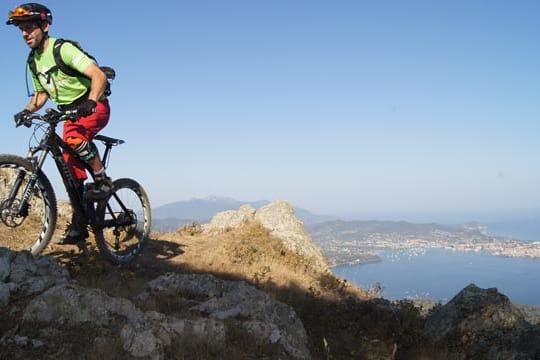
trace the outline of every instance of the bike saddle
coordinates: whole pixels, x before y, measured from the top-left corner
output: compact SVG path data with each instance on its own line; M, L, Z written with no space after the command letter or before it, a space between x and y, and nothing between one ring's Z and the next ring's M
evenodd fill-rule
M111 145L111 146L123 144L126 141L119 139L113 138L102 135L96 135L93 140L97 140L101 141L106 145Z

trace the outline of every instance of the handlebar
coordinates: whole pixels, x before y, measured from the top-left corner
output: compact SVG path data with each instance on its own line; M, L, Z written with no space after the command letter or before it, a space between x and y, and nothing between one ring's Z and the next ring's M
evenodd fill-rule
M46 122L50 124L57 124L63 121L77 121L80 117L77 110L72 110L60 111L50 108L45 109L45 114L33 113L28 117L29 123L26 121L20 124L17 124L17 126L24 125L28 127L31 125L32 120L40 120Z
M49 123L58 123L64 121L70 120L71 121L77 121L80 117L77 110L73 110L59 111L51 108L47 108L44 115L39 115L37 118Z

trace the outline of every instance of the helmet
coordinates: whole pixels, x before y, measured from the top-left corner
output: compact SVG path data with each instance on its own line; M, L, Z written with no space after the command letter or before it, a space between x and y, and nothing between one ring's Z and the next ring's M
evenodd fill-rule
M45 21L52 25L52 14L50 10L45 6L37 3L27 3L19 6L13 11L9 11L8 21L5 23L8 25L13 25L17 26L20 22L28 22Z

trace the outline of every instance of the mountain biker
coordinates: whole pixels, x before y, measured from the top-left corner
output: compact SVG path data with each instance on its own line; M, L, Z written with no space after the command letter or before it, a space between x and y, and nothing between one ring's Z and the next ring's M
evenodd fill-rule
M26 43L34 53L37 75L32 74L34 93L25 109L14 115L17 125L24 124L30 115L43 107L49 98L62 110L76 110L80 118L74 122L66 121L63 128L63 139L79 156L84 161L88 163L93 172L95 183L84 195L95 200L105 198L113 189L112 181L106 174L97 150L91 139L108 124L110 113L109 101L104 93L107 82L106 76L93 60L77 47L70 43L63 43L60 50L61 58L67 65L83 75L79 77L67 75L58 69L49 73L46 71L55 66L53 47L56 39L47 34L52 23L52 13L46 6L36 3L25 3L9 13L7 25L13 25L19 28ZM75 244L88 238L87 220L73 208L72 220L58 244ZM64 152L64 157L75 179L81 198L87 176L84 165L77 159Z

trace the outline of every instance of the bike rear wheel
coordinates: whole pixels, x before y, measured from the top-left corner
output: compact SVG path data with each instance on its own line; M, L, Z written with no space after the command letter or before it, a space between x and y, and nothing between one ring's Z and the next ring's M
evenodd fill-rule
M33 165L27 160L18 156L1 154L0 159L0 245L15 251L29 250L35 256L39 255L51 240L56 226L57 216L57 203L53 189L45 174L39 171L36 175L33 171ZM28 194L29 198L26 206L21 206L28 184L32 176L36 176L36 183Z
M150 234L151 220L151 211L149 199L146 193L140 184L131 179L123 178L114 181L114 187L115 191L105 200L98 203L96 211L99 223L94 226L94 233L99 250L108 257L108 259L115 263L127 263L131 261L140 253Z

